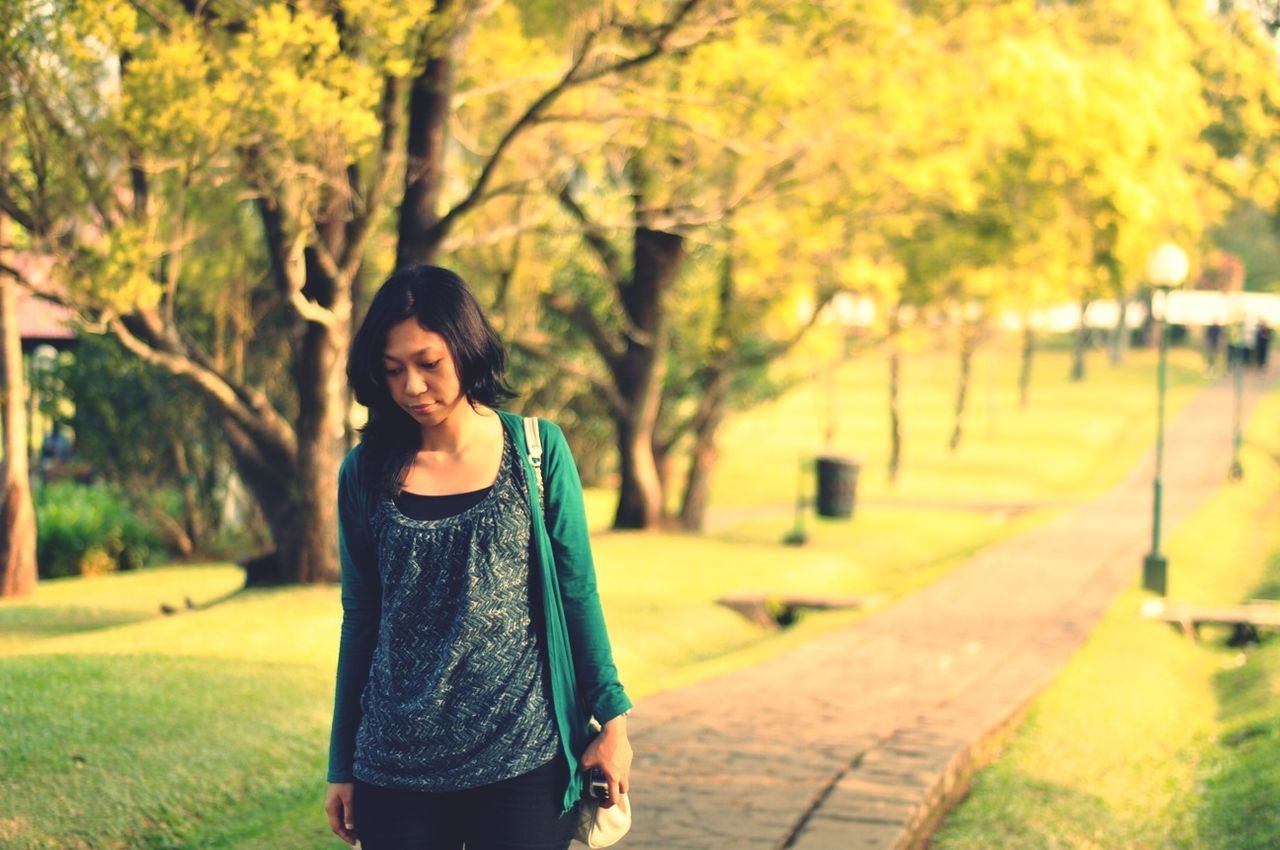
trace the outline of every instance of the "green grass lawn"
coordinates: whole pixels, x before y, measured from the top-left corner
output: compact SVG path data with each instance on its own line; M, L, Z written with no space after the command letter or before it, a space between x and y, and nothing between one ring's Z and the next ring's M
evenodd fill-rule
M336 848L320 810L339 610L335 587L236 592L242 573L232 566L211 564L42 583L33 599L0 602L0 728L22 731L0 737L0 848ZM1088 383L1069 383L1064 353L1043 355L1030 409L1016 407L1011 353L994 345L979 362L968 437L958 453L946 451L953 363L944 356L924 351L908 357L903 393L908 422L903 475L896 489L884 482L885 430L883 361L863 356L837 370L835 398L842 415L832 448L864 459L858 510L853 522L808 521L811 542L800 549L778 544L791 525L797 464L820 449L815 387L805 384L778 401L729 421L714 490L715 530L706 536L597 532L595 540L601 590L623 679L639 697L749 662L859 616L856 612L813 615L781 633L752 625L714 602L727 591L899 595L929 582L964 556L1114 482L1138 459L1155 427L1152 356L1137 352L1126 367L1107 368L1098 356ZM1194 352L1177 351L1172 372L1172 409L1188 398L1200 379ZM608 499L593 492L588 504L596 529L608 521ZM183 608L188 597L197 609L165 617L160 605Z
M1069 357L1066 351L1046 350L1037 356L1029 405L1020 407L1017 390L1018 355L1016 339L1001 336L981 349L973 367L964 437L958 452L948 450L957 367L952 354L924 352L905 357L902 369L903 464L896 485L888 481L889 426L886 359L880 351L861 352L833 372L819 367L813 379L777 401L728 422L724 429L725 452L715 474L713 504L721 508L793 504L799 463L825 452L860 459L859 495L868 504L906 504L914 509L936 502L959 504L1025 504L1056 503L1102 492L1126 474L1134 458L1155 439L1155 355L1148 351L1132 351L1124 366L1110 367L1100 352L1092 357L1088 381L1068 381ZM1202 381L1200 355L1191 349L1172 349L1169 364L1169 410L1174 411ZM833 421L833 438L828 444L824 435Z
M968 800L949 815L932 846L938 850L989 850L993 848L1186 848L1190 850L1242 850L1280 847L1280 637L1265 638L1261 647L1226 647L1227 630L1206 628L1201 643L1192 643L1171 628L1139 617L1142 595L1137 589L1121 595L1091 638L1050 688L1033 703L1026 721L993 765L979 773ZM1167 546L1172 598L1210 604L1233 603L1252 598L1280 599L1280 522L1280 394L1273 392L1254 414L1242 457L1246 478L1225 486L1175 533Z

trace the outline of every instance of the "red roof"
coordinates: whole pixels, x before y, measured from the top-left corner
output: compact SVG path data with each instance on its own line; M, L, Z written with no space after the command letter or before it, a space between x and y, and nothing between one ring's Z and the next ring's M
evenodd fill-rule
M45 342L59 348L74 343L76 336L74 330L75 315L72 310L39 297L21 285L16 291L16 302L20 335L25 348ZM46 258L19 251L13 257L14 266L23 277L27 283L38 288L56 291L56 287L50 277L51 265Z
M20 288L17 293L16 302L20 335L23 341L58 343L67 343L75 340L75 334L73 330L74 313L67 308L40 298L28 291Z

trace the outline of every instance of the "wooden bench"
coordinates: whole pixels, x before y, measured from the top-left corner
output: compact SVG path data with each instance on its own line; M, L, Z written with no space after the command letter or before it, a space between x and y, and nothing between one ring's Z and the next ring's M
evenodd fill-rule
M1198 639L1200 627L1206 625L1222 625L1232 627L1235 631L1233 639L1245 638L1251 634L1254 638L1260 629L1280 629L1280 602L1268 600L1252 600L1241 605L1229 606L1204 606L1158 600L1147 601L1142 607L1142 614L1145 618L1166 622L1180 628L1185 635L1193 640Z
M883 601L884 596L842 596L786 595L749 592L740 592L727 595L717 600L718 604L730 608L758 625L772 628L792 624L801 610L845 610L869 607Z

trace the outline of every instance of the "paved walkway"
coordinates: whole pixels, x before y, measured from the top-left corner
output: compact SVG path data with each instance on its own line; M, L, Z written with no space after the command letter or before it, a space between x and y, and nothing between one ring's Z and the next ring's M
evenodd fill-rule
M1119 486L1094 502L1078 506L1037 529L984 550L939 581L846 628L743 671L641 700L631 725L637 760L633 778L636 808L633 833L620 846L632 850L851 850L918 847L943 811L963 790L974 762L1002 729L1016 722L1028 701L1053 678L1119 592L1140 580L1142 558L1150 546L1152 452ZM1201 391L1165 429L1165 536L1225 479L1232 449L1232 387L1225 381ZM1252 375L1246 393L1246 414L1264 386ZM1170 590L1177 594L1177 562L1170 565Z

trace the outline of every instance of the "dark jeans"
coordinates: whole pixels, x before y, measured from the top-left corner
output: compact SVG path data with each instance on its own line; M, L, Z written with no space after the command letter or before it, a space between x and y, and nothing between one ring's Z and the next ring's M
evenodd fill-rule
M576 826L576 810L561 817L562 798L567 778L563 759L557 759L528 773L486 786L460 791L434 793L383 788L356 781L354 801L356 828L363 850L459 850L465 846L466 850L566 850Z

